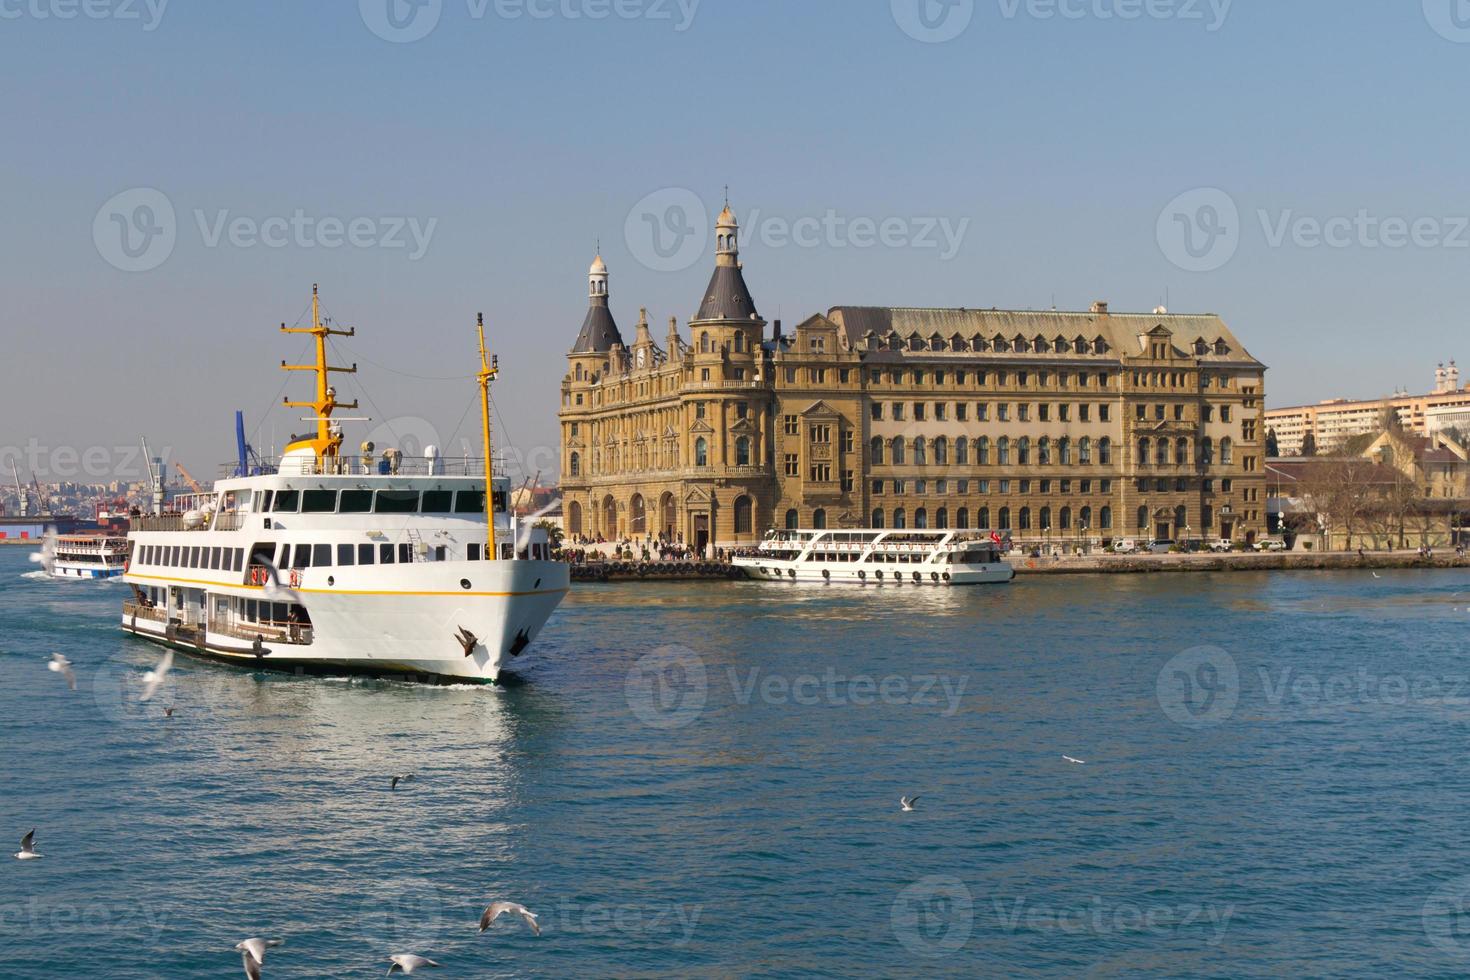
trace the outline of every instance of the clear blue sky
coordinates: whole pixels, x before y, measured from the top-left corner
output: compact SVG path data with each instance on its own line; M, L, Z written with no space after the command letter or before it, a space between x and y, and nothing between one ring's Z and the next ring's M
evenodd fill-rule
M448 442L472 396L471 381L420 381L472 373L474 313L484 310L505 372L495 394L507 437L521 449L556 445L557 387L586 305L586 270L599 237L612 274L613 308L626 337L646 305L661 339L670 314L684 321L696 310L713 255L673 272L651 268L624 229L637 202L665 188L690 188L713 215L725 184L742 219L758 209L770 229L805 218L900 219L898 242L861 248L845 231L801 247L766 233L745 245L746 275L764 315L790 323L839 303L1073 309L1104 298L1115 308L1218 312L1268 365L1272 404L1429 387L1436 361L1470 357L1464 325L1470 299L1467 163L1470 45L1443 3L1237 0L1217 22L1220 1L1161 3L1164 16L1116 17L1144 0L1060 0L1073 16L1047 16L1048 0L975 0L968 28L943 44L911 38L889 0L702 0L688 25L676 0L534 0L553 17L505 17L507 0L443 0L434 29L419 41L389 43L384 0L168 4L154 27L146 0L91 0L108 18L56 19L69 0L0 0L0 74L5 81L0 289L6 375L0 390L0 445L112 447L146 434L199 472L232 455L232 410L242 408L261 442L282 438L299 414L273 408L284 378L274 365L300 351L273 327L298 318L316 281L332 313L363 334L352 345L375 419L421 416ZM219 219L289 217L299 209L310 218L368 219L374 242L400 217L435 226L421 258L404 248L209 243ZM1188 272L1160 242L1160 215L1179 194L1221 188L1240 213L1227 264ZM176 213L173 251L151 271L122 272L105 256L109 198L136 187L160 190ZM1338 248L1313 243L1310 225L1272 243L1282 219L1354 217L1420 222L1419 242L1386 248L1378 231L1352 231ZM912 244L928 217L969 224L954 256Z

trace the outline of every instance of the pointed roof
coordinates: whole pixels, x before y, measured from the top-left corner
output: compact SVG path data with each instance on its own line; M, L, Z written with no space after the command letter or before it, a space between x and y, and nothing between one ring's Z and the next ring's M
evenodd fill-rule
M744 320L759 319L759 315L743 276L741 266L721 264L715 268L694 321L719 320Z
M572 353L605 353L611 350L614 345L623 345L623 340L609 307L607 296L592 297L588 311Z

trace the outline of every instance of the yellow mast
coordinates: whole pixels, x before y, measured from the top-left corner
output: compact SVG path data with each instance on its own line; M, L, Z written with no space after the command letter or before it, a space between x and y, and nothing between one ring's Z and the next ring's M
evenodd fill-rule
M498 357L487 358L484 336L483 312L478 317L480 369L478 376L481 398L483 446L485 465L485 509L487 520L487 538L490 560L499 560L494 517L493 471L490 422L489 385L498 375Z
M355 337L355 329L335 330L324 325L321 320L317 284L313 284L312 309L313 326L309 328L287 328L283 322L280 327L281 332L291 334L312 334L315 339L315 363L310 365L290 365L283 360L280 368L287 371L311 371L316 373L316 399L312 402L293 402L287 398L282 401L287 408L312 408L317 426L316 439L300 439L287 445L284 452L289 453L296 448L311 447L319 462L339 455L342 436L331 431L331 415L336 408L357 409L357 402L347 403L338 402L335 397L335 390L329 383L330 372L357 373L357 365L347 368L329 366L327 362L326 340L330 335Z

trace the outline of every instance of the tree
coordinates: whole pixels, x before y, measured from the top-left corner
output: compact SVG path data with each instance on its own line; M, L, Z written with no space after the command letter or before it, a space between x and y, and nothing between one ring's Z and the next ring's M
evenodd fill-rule
M1313 457L1317 455L1318 449L1314 433L1309 432L1304 436L1300 455L1304 457Z
M557 550L561 548L563 543L564 535L563 529L558 525L550 521L543 520L536 523L535 527L543 529L547 532L550 544L553 550Z
M1280 451L1278 437L1274 428L1268 428L1266 435L1266 454L1267 458L1280 458Z

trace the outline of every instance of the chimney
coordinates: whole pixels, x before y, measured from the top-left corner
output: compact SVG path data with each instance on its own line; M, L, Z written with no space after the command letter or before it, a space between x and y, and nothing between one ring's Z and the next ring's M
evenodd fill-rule
M1091 309L1091 313L1099 315L1108 315L1108 301L1099 300L1093 302Z
M782 339L782 320L778 318L773 321L773 339L778 341Z

